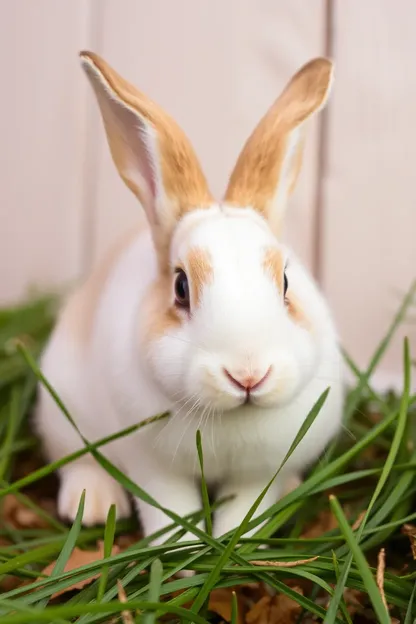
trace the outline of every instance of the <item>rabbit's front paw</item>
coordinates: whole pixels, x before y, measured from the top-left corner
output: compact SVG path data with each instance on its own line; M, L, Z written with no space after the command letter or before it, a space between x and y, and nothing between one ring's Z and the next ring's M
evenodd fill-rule
M83 489L86 489L84 511L82 522L84 526L91 526L105 523L110 506L115 503L117 518L130 517L130 504L127 496L120 484L116 481L97 463L68 466L61 476L61 482L58 499L58 512L60 516L71 521L75 519Z

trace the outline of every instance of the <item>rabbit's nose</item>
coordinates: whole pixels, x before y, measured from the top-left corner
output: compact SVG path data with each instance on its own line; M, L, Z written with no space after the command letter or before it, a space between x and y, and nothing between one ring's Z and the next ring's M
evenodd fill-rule
M265 374L261 374L255 375L251 374L247 375L240 375L237 373L233 373L233 374L224 368L224 372L229 381L237 388L244 391L248 394L258 389L266 380L269 376L271 369L270 365Z

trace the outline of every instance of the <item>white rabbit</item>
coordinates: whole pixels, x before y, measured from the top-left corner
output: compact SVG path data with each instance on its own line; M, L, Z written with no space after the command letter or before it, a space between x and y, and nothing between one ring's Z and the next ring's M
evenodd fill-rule
M124 181L140 200L147 218L147 225L129 234L66 304L41 360L42 370L69 409L83 435L91 442L168 409L172 416L102 448L107 457L165 507L184 517L201 509L196 430L201 429L207 482L219 496L234 495L214 516L214 532L217 537L236 527L280 464L311 407L328 385L332 387L321 413L265 497L257 513L261 513L282 496L286 481L297 477L306 466L316 460L339 429L344 397L341 359L336 331L328 307L310 275L280 239L286 204L300 168L304 125L326 103L333 72L331 61L318 57L301 68L260 122L242 150L222 202L214 201L191 145L174 120L122 78L95 53L82 52L82 64L96 93L114 163ZM85 525L104 522L110 505L115 502L119 518L130 513L127 494L88 454L60 470L59 514L74 519L82 490L86 488ZM45 390L41 389L35 420L50 460L55 460L83 446L78 435ZM162 511L137 500L138 510L146 536L172 522Z

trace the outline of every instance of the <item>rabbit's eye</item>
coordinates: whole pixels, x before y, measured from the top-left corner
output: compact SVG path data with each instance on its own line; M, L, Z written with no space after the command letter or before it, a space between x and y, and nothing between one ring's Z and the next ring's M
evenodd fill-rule
M285 272L284 274L284 296L286 299L286 295L288 288L288 280Z
M182 269L178 269L174 287L175 291L175 301L178 306L185 308L189 308L190 304L189 290L189 286L187 277L185 273Z

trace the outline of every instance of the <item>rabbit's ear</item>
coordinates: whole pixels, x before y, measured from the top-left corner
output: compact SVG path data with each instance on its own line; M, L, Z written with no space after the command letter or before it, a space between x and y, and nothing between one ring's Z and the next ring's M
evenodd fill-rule
M279 233L288 196L293 189L301 167L305 122L325 105L332 81L333 65L328 59L317 58L304 65L293 77L283 92L261 120L245 144L232 173L224 200L233 205L253 208L266 217L275 232Z
M212 200L205 178L193 149L184 133L173 120L158 106L120 76L102 59L96 54L85 51L80 54L82 63L95 92L101 112L113 160L121 176L127 185L139 199L147 215L158 251L165 253L174 227L179 219L188 211L209 206Z

